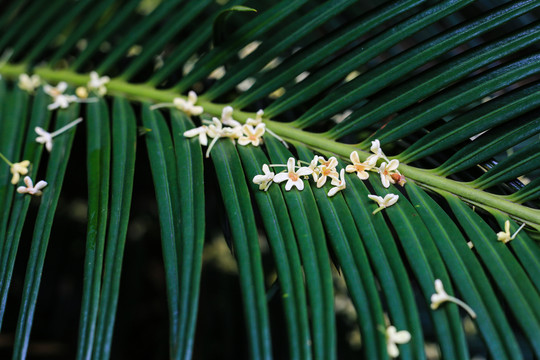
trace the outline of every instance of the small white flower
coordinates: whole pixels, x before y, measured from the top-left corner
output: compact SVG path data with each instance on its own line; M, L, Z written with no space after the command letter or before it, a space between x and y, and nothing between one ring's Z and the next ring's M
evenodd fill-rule
M334 196L337 192L345 189L346 187L345 174L345 169L341 169L340 174L341 181L339 178L333 178L331 182L331 184L335 186L333 187L332 187L328 193L329 198L330 197Z
M35 74L31 76L30 76L26 74L20 74L19 76L19 80L18 84L19 88L26 91L31 94L34 93L35 89L40 86L41 82L39 75Z
M359 157L357 151L353 151L350 155L350 159L353 164L351 165L347 165L346 170L349 173L356 172L358 177L362 180L365 180L369 178L368 170L372 169L375 165L377 160L376 158L372 158L368 161L360 162Z
M250 143L254 146L259 146L260 143L265 132L265 123L259 123L255 128L251 125L246 124L242 126L243 135L238 139L238 143L244 146Z
M336 169L338 162L335 157L331 157L327 160L324 159L324 157L319 156L318 159L321 164L319 167L319 173L317 181L317 187L320 188L325 184L328 177L335 179L339 177L339 175Z
M372 212L372 214L375 214L380 211L394 204L398 201L399 197L399 195L393 194L388 194L383 198L380 196L372 195L368 195L368 197L372 200L377 202L379 206L377 209Z
M313 172L310 168L306 167L301 167L295 172L295 162L294 158L290 157L287 163L288 172L283 172L275 175L273 181L279 183L288 180L284 190L289 191L295 185L299 191L304 189L304 184L302 180L302 176L309 175Z
M255 119L249 118L246 120L246 124L254 126L256 126L261 123L262 123L262 116L264 115L264 111L261 109L257 111Z
M267 191L267 190L271 184L274 178L274 172L270 172L270 170L267 164L264 164L262 168L264 174L262 175L256 175L253 179L253 183L254 183L259 185L259 190L262 190Z
M202 145L206 146L208 142L207 137L208 126L204 125L203 126L191 129L184 132L182 136L190 138L192 137L199 136L199 141Z
M405 330L397 331L394 326L390 326L386 329L387 349L388 355L393 358L399 356L399 350L396 344L404 344L410 342L411 336L409 332Z
M34 187L32 179L28 176L26 176L25 175L24 182L26 186L21 186L17 188L17 192L23 194L27 193L28 194L37 196L41 196L42 194L41 188L42 190L46 185L47 187L47 182L43 180L39 181Z
M43 88L45 93L46 93L53 98L53 103L49 104L47 108L50 110L54 110L58 108L62 108L64 109L69 107L70 103L77 102L93 102L97 100L95 98L85 99L81 99L74 95L68 95L64 93L68 86L66 82L61 82L55 87L48 84L45 84Z
M366 160L367 163L372 163L376 164L379 158L386 158L380 146L380 142L377 138L376 140L372 141L372 145L370 149L372 153L374 154L369 156Z
M441 279L436 279L434 284L436 293L431 296L431 309L435 310L444 302L449 301L455 303L460 306L469 313L472 318L476 318L476 315L472 308L462 301L452 296L448 295L444 289Z
M93 71L90 74L90 79L87 85L88 89L91 90L96 91L96 92L99 96L103 96L107 93L107 89L105 85L106 84L111 80L108 76L104 76L100 77L97 72Z
M61 134L84 120L81 118L79 118L57 130L52 133L46 131L40 127L35 127L35 132L39 135L35 141L42 144L45 144L46 149L50 152L53 146L53 138Z
M20 178L20 175L26 175L28 172L28 168L30 164L30 160L24 160L24 161L17 163L12 163L10 166L10 172L13 174L11 182L13 185L17 184Z
M223 127L222 122L218 119L214 117L212 120L212 124L208 125L207 134L208 136L214 138L208 147L206 154L207 159L210 154L211 150L219 138L223 137L227 137L234 141L234 139L239 139L242 135L242 126L228 127Z
M44 92L50 96L54 98L64 93L68 86L68 84L67 83L62 81L58 83L56 87L54 87L46 83L43 87Z
M227 106L223 108L221 116L221 122L225 125L232 127L237 127L242 125L237 121L233 119L232 114L234 110L231 106Z
M379 168L379 172L381 177L381 181L384 187L387 188L390 186L390 183L394 184L396 182L395 181L392 175L395 174L397 169L399 165L399 161L395 159L392 159L388 164L385 162L382 163Z
M506 244L508 242L514 239L522 228L526 225L525 224L524 222L513 235L510 235L510 221L506 219L505 224L505 229L504 233L503 231L497 233L497 240L502 242Z
M187 100L182 99L184 98L178 97L173 99L173 103L159 103L154 105L149 108L152 110L164 107L174 107L184 112L189 116L197 116L203 113L204 111L203 107L195 105L198 99L197 94L193 91L189 91L188 95Z
M309 169L313 170L312 171L312 176L314 181L317 182L320 171L319 165L318 167L319 162L318 160L319 156L315 155L311 162L310 161Z

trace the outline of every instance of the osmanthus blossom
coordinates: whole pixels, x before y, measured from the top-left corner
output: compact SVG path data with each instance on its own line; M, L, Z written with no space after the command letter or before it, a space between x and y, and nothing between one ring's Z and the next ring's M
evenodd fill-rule
M524 222L512 236L510 233L510 221L506 219L505 224L505 231L498 232L497 235L497 240L502 242L506 244L507 243L515 238L519 232L525 226Z
M349 174L350 173L356 172L359 179L364 180L369 179L369 174L367 171L372 169L376 165L377 159L373 157L369 160L364 161L366 162L361 162L358 155L358 151L353 151L350 155L350 159L353 165L347 165L346 170Z
M386 194L384 198L380 196L374 195L368 195L368 198L378 203L379 207L371 213L374 214L394 204L398 201L399 197L399 195L393 194Z
M58 108L62 108L63 109L68 108L71 103L76 102L93 102L97 100L93 98L86 99L82 99L74 95L64 94L68 86L66 82L59 82L56 87L46 84L43 87L44 92L53 98L53 102L47 106L48 110L54 110Z
M63 133L69 129L75 126L84 120L81 118L77 118L77 119L57 130L51 133L46 131L40 127L35 127L35 131L38 135L35 141L42 144L45 144L46 149L50 152L53 146L53 138Z
M318 178L320 173L319 162L318 160L319 156L315 155L311 162L310 161L309 169L313 170L312 171L312 176L314 181L317 182Z
M308 167L301 167L297 170L295 170L295 160L293 157L289 157L287 164L287 171L279 173L275 175L273 181L277 183L287 181L285 188L286 191L290 191L290 190L294 185L299 190L304 190L304 184L301 176L306 176L311 174L314 171Z
M399 165L399 161L395 159L394 159L389 162L390 163L383 162L380 166L378 171L379 171L381 177L381 181L384 187L387 188L390 186L390 183L394 184L395 182L393 175L398 173L396 171Z
M238 138L238 144L245 146L246 145L251 143L254 146L259 146L262 140L262 136L264 135L265 131L265 123L260 123L254 127L251 125L246 124L242 126L242 130L243 134L242 136Z
M42 189L47 186L47 182L43 180L39 181L34 187L32 179L28 176L25 176L24 181L24 182L26 186L21 186L17 188L17 192L23 194L28 194L37 196L41 196L42 194Z
M387 350L389 357L395 358L399 356L399 350L397 344L404 344L409 342L411 338L411 334L405 330L397 331L396 326L388 326L386 330Z
M253 183L258 184L259 186L259 190L262 190L267 191L273 180L275 175L274 172L271 172L267 164L262 165L263 175L256 175L253 179Z
M20 179L21 174L22 175L26 175L28 172L28 167L30 166L30 162L29 160L25 160L17 163L13 163L6 158L2 153L0 153L0 157L9 167L10 165L10 171L13 175L11 181L13 185L17 184Z
M328 195L329 197L333 197L336 193L346 188L345 173L345 169L341 169L339 178L333 178L331 182L331 184L335 187L333 187L329 190Z
M178 97L174 98L172 103L162 103L156 104L150 107L151 110L164 107L174 107L182 111L189 116L196 116L201 115L204 111L204 107L195 105L197 102L198 98L197 94L193 91L188 92L187 100L183 99L184 98Z
M41 78L36 74L30 76L24 73L19 75L19 79L18 86L21 89L26 91L31 94L33 94L36 88L38 88L41 84Z
M188 130L183 133L183 137L184 136L188 138L194 137L198 135L200 144L205 146L208 144L208 140L207 135L208 128L206 125L202 125L202 126Z
M262 123L262 118L264 114L264 111L261 109L257 111L255 119L249 118L246 120L246 124L249 125L256 126Z
M452 302L460 306L467 311L472 318L476 318L476 313L472 310L473 309L461 300L447 294L440 279L436 279L434 283L436 293L431 296L431 309L435 310L443 303L447 301Z
M90 74L90 79L88 83L87 84L88 89L92 91L95 91L99 96L103 96L107 93L107 89L105 85L111 80L108 76L104 76L100 77L98 73L96 71L92 71Z
M331 157L327 160L324 159L324 157L319 156L318 159L320 163L319 168L319 173L317 181L317 187L319 188L323 186L326 182L328 177L334 179L340 177L336 169L338 162L335 157Z
M371 142L372 144L370 149L373 154L369 156L366 160L366 163L372 163L376 164L379 159L382 158L388 161L380 146L380 141L377 139Z

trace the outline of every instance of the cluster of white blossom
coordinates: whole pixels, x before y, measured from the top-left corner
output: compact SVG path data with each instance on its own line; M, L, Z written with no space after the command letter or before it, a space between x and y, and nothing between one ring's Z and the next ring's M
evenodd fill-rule
M233 111L233 107L227 106L222 110L221 119L213 117L211 121L204 121L202 126L185 131L183 135L189 138L198 136L201 144L208 147L205 157L209 157L211 150L218 139L223 138L228 138L243 146L250 144L254 146L259 146L263 140L262 136L266 133L266 126L262 121L263 111L259 110L256 115L255 119L248 118L245 125L243 125L232 117ZM208 146L208 137L213 139Z
M390 161L382 151L379 140L372 141L372 142L371 150L373 154L368 157L365 162L360 162L358 153L354 150L350 155L352 164L343 169L338 172L338 161L334 156L327 159L321 156L316 155L308 166L302 166L300 160L296 165L293 157L288 159L287 165L280 164L262 165L263 175L257 175L253 178L253 182L259 185L259 189L266 191L273 182L279 183L287 181L285 188L287 192L294 186L299 190L303 190L304 184L302 178L307 178L311 175L318 188L322 187L329 179L333 186L328 193L329 198L333 196L338 192L346 189L345 171L349 173L356 173L361 180L365 180L369 178L369 171L380 173L381 182L386 189L392 184L397 183L402 186L406 183L404 176L398 171L399 161L394 159ZM367 195L370 199L378 203L379 207L372 213L374 214L383 209L396 203L399 198L397 194L387 194L384 198L376 195ZM270 171L270 167L284 167L288 167L286 171L276 174ZM375 166L380 158L385 160L379 167Z
M95 98L88 98L88 91L92 91L100 96L104 96L107 92L106 84L110 81L110 78L106 76L101 77L94 71L90 73L90 78L86 87L78 87L75 92L75 94L67 94L68 84L64 81L59 82L55 87L51 85L43 82L37 74L30 76L26 74L20 74L19 79L18 86L32 95L38 87L43 85L43 91L51 97L53 101L46 107L50 110L54 110L60 108L64 109L69 107L70 104L76 102L94 102L98 100Z

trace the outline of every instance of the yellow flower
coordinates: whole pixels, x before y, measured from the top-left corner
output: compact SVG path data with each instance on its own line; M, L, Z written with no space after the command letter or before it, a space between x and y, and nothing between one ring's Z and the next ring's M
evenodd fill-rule
M507 243L515 238L520 230L525 226L524 222L513 235L510 235L510 224L509 220L505 220L505 231L498 232L497 235L497 240L502 242L506 244Z
M24 160L24 161L17 163L15 163L11 164L11 166L10 170L13 175L11 182L13 184L17 184L19 180L21 175L26 175L28 172L28 168L30 164L30 160Z

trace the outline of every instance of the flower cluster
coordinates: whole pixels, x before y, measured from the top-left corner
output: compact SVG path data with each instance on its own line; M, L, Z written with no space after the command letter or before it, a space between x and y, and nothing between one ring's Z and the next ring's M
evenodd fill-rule
M90 79L88 82L87 87L80 87L76 89L76 95L65 93L68 88L68 84L64 81L59 82L56 86L44 83L37 74L32 75L22 74L19 77L18 85L20 89L24 90L31 94L33 94L38 87L43 85L43 91L52 98L52 102L48 106L48 110L54 110L60 108L64 109L69 107L70 104L76 102L93 102L98 99L92 98L88 98L88 90L93 91L100 96L104 96L107 91L105 84L109 82L110 78L106 76L101 77L94 71L90 73Z
M389 160L382 150L378 139L373 141L372 142L371 151L373 154L368 157L364 162L360 162L358 154L355 150L350 155L350 159L353 164L346 167L346 171L350 173L356 172L358 177L362 180L369 179L369 171L379 172L383 186L387 189L392 184L398 183L402 187L406 182L405 178L398 170L399 162L397 159ZM379 167L375 166L380 158L384 160Z
M384 187L387 188L392 184L397 183L403 186L406 182L404 178L397 169L399 165L398 160L389 160L384 154L381 149L379 140L374 140L371 149L373 153L364 162L360 162L358 153L354 150L350 155L352 164L343 169L338 172L338 161L334 156L327 159L321 156L316 155L307 166L302 166L302 160L295 164L295 158L289 158L286 165L280 164L264 164L262 168L263 174L257 175L252 179L253 183L258 184L260 190L267 191L273 181L277 183L287 181L285 190L289 192L294 186L299 190L303 190L304 186L303 179L309 179L310 174L319 189L329 180L333 186L328 193L329 198L346 188L345 171L351 173L355 172L360 179L365 180L369 178L369 171L375 171L379 173ZM370 199L378 203L379 207L372 213L374 214L398 202L399 196L395 194L387 194L384 198L376 195L367 195ZM276 174L270 171L270 167L287 167L287 170ZM376 165L379 158L386 160L378 168Z
M208 137L213 139L209 145L205 157L209 157L211 150L218 139L223 138L228 138L243 146L250 144L254 146L259 146L262 142L262 136L265 134L266 126L262 121L263 112L259 111L255 119L248 119L246 124L242 125L238 121L233 119L233 108L228 106L223 109L220 119L213 117L211 121L203 120L203 125L199 127L185 131L183 135L189 138L198 136L201 144L205 146L208 144Z

